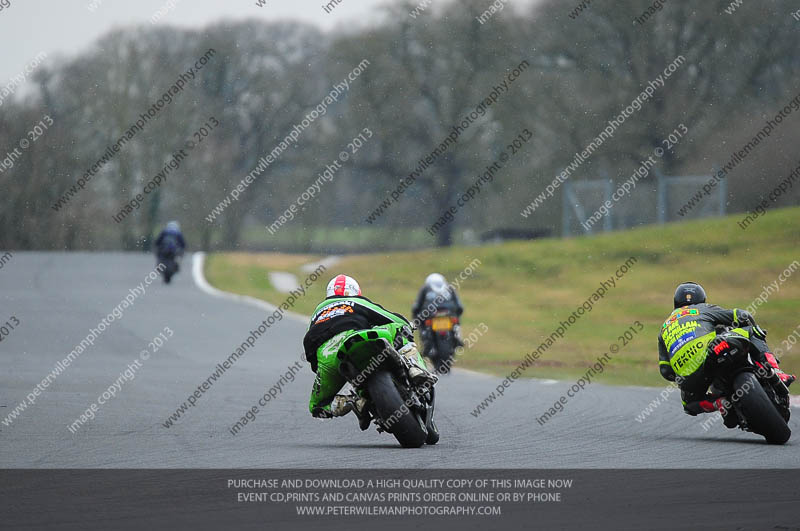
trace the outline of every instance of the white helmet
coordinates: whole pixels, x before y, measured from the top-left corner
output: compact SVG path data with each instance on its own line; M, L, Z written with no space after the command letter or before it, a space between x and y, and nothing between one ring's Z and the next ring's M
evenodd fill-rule
M446 280L444 276L438 273L433 273L427 276L425 281L425 285L433 291L437 293L444 293L447 289L447 284Z
M344 297L359 296L362 294L361 289L357 281L351 277L341 274L331 280L327 286L326 293L327 297L331 297L335 296Z
M176 221L169 221L166 226L166 230L170 232L180 232L180 224Z

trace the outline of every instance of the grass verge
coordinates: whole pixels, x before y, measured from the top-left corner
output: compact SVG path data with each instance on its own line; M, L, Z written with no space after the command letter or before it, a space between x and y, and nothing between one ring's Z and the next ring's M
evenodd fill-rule
M406 315L426 275L436 270L452 280L475 259L481 260L473 275L462 282L460 292L466 309L463 319L465 336L484 322L488 330L459 360L458 366L505 376L543 341L631 257L637 260L628 273L557 341L524 375L543 378L572 379L580 375L638 319L646 328L615 356L599 379L607 383L634 385L663 385L657 366L657 338L662 322L670 314L673 289L681 281L694 280L704 284L711 302L727 307L746 307L795 260L800 261L800 208L773 210L743 231L737 224L741 215L665 225L573 239L551 239L478 247L460 247L346 257L309 290L294 310L308 315L323 297L327 280L342 271L358 279L367 297ZM205 271L210 282L218 288L279 303L287 297L270 286L269 271L291 271L301 280L308 276L299 267L321 256L305 255L229 253L210 256ZM787 371L800 372L800 345L789 349L786 340L800 325L800 269L790 276L757 312L758 322L769 331L770 347L783 350L783 366Z

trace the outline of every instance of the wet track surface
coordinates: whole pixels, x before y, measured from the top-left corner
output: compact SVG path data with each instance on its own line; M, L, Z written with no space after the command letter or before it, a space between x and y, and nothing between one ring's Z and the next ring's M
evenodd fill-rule
M706 432L701 423L712 417L692 418L682 413L676 392L641 423L635 419L662 389L592 385L568 403L563 411L542 427L534 420L564 394L572 383L521 379L476 419L470 412L500 383L498 378L457 370L438 385L437 418L442 435L440 444L414 452L401 449L391 435L359 431L355 416L321 422L308 415L307 403L313 375L308 365L235 436L229 430L298 359L306 322L289 316L269 329L231 368L225 371L169 429L162 425L267 316L265 309L208 294L197 287L191 275L191 257L187 256L180 273L169 287L157 280L128 308L8 426L0 424L0 468L394 468L454 468L775 468L800 466L797 416L790 422L796 437L783 447L768 447L760 436L725 429L719 421ZM20 322L0 344L0 418L4 419L60 361L154 269L152 258L141 254L19 253L0 272L0 323L14 315ZM112 384L166 326L175 334L136 371L134 379L123 383L115 398L100 406L95 418L71 433L69 426Z

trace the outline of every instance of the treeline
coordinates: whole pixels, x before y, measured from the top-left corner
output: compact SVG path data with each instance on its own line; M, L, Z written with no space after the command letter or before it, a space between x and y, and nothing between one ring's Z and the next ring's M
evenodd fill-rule
M303 250L368 249L471 241L488 232L559 233L563 203L558 192L526 219L519 213L649 85L653 94L570 178L625 180L680 123L689 130L687 137L657 162L664 175L711 174L800 93L800 24L790 17L794 3L788 0L745 4L728 16L726 1L668 3L638 23L649 1L595 2L576 17L562 1L549 0L515 13L510 6L488 18L486 0L464 0L410 17L416 2L401 2L388 8L382 25L330 34L297 23L222 23L197 31L151 26L111 32L80 57L49 61L34 72L34 93L4 100L0 122L0 249L143 249L166 220L180 219L193 246L209 249L253 248ZM728 178L731 212L752 208L797 165L800 111L794 111ZM434 237L426 233L526 129L534 136ZM681 55L685 60L661 86L653 81ZM797 204L797 189L783 196L777 205Z

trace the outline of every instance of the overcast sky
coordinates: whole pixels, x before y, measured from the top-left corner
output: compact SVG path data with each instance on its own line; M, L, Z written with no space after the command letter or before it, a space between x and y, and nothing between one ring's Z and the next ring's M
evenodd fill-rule
M11 6L0 11L0 85L4 85L17 74L40 52L47 52L50 62L62 54L73 56L79 53L95 40L115 27L148 24L152 14L168 4L168 0L10 0ZM197 28L225 19L242 20L250 18L259 18L271 21L290 18L313 23L327 30L344 25L351 27L357 24L365 25L376 19L378 8L388 0L341 0L340 4L328 14L322 8L323 0L266 0L266 7L258 7L255 0L170 0L175 7L158 23ZM97 7L92 13L87 7L96 3Z

